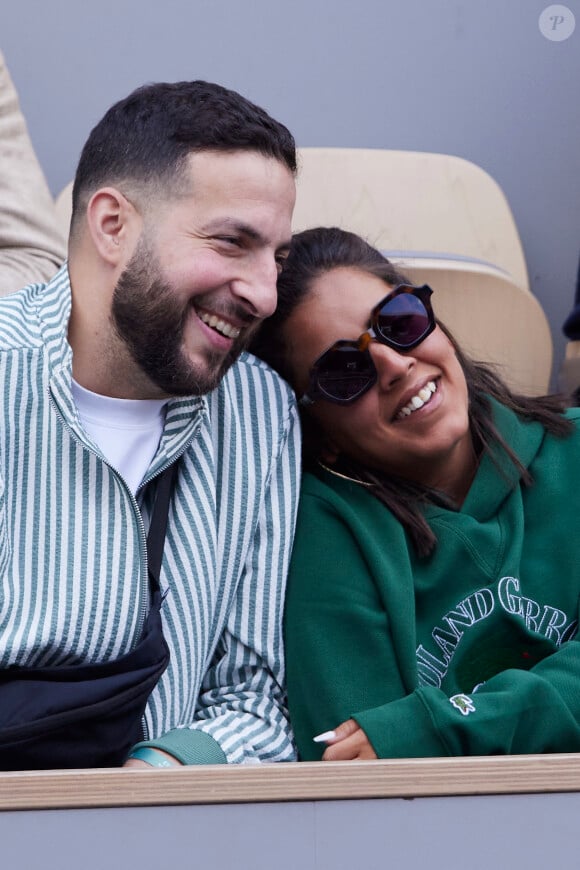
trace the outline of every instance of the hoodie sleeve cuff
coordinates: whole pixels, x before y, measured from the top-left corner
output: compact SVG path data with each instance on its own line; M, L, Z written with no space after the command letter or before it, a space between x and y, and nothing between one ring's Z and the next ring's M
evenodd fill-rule
M379 707L352 714L352 718L361 726L379 758L399 758L444 757L451 755L421 695L420 689L407 696Z
M205 732L200 730L183 728L171 730L158 739L141 742L134 747L150 747L164 751L176 758L183 765L207 764L227 764L227 759L225 753L215 739Z

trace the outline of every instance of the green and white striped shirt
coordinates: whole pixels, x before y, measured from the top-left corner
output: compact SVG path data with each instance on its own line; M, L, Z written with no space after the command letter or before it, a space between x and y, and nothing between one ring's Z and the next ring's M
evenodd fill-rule
M273 371L250 355L244 355L229 371L218 388L207 396L170 400L161 442L138 494L141 508L118 473L110 467L82 428L71 394L72 352L66 337L72 299L66 265L48 285L33 285L0 300L0 387L4 405L0 420L0 665L52 665L111 660L129 651L138 640L149 601L145 534L153 492L147 484L178 456L179 472L170 508L161 579L162 590L167 591L162 610L164 633L171 652L170 665L149 699L144 722L147 740L187 763L256 760L292 760L295 754L285 705L282 618L284 589L295 521L299 476L299 428L294 396Z

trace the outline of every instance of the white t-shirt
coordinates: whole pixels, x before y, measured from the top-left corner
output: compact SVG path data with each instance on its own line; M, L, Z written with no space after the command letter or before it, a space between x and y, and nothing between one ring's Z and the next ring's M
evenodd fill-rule
M72 380L72 392L82 425L86 432L97 445L110 465L115 468L124 479L131 491L135 494L157 450L164 425L167 400L135 400L114 398L93 393Z

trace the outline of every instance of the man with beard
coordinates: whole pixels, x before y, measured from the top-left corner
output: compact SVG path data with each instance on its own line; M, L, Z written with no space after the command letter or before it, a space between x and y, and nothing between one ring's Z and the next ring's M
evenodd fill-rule
M0 768L106 766L170 766L182 764L292 760L294 751L285 705L281 623L284 586L294 527L299 469L299 431L294 400L286 385L266 366L243 351L257 327L276 307L276 280L290 243L296 162L294 141L286 128L235 92L201 81L144 86L111 108L91 133L81 155L75 179L68 261L49 284L31 286L0 300L0 383L4 404L0 428ZM14 706L3 692L17 693Z

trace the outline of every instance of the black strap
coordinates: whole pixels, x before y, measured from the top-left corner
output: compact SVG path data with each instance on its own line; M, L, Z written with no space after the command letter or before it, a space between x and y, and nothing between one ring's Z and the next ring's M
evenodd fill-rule
M169 505L177 470L177 463L175 462L162 472L158 480L154 506L151 518L147 541L148 566L150 581L154 589L158 587L168 516Z

